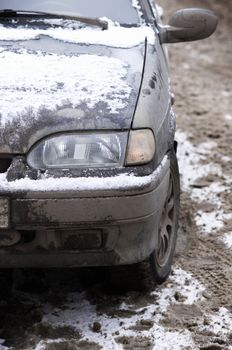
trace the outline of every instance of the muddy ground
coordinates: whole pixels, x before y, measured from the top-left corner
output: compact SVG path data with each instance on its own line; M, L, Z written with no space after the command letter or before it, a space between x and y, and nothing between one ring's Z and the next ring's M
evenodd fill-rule
M170 349L232 350L232 245L231 240L232 224L231 169L232 131L231 127L232 121L231 105L232 99L232 43L231 34L232 12L232 2L228 0L159 0L167 18L175 9L194 6L207 7L217 11L220 22L216 35L207 40L198 43L171 45L169 53L172 76L172 83L176 98L175 109L177 115L180 168L182 175L181 218L178 243L173 272L168 281L160 287L153 285L149 279L131 278L124 288L122 283L118 285L117 280L128 282L128 276L133 276L134 270L124 276L124 272L119 270L95 269L72 271L14 271L14 289L8 300L0 303L0 349L43 349L50 350L97 349Z
M205 158L199 162L199 168L207 163L213 164L212 170L208 173L204 174L194 182L189 180L190 187L188 193L182 193L182 229L188 238L185 254L178 254L178 263L206 285L213 297L210 302L212 307L226 306L232 311L231 289L232 285L232 252L224 249L220 244L220 237L232 230L231 214L232 210L231 184L232 124L231 115L232 89L232 43L231 34L232 12L232 2L226 0L218 1L207 0L191 1L177 1L169 2L166 13L171 13L174 9L184 7L206 7L215 11L219 16L219 25L215 35L204 41L182 45L173 45L170 51L170 57L173 87L176 97L175 110L177 114L178 129L188 134L189 140L201 157L204 150L199 149L204 142L210 146ZM193 212L198 218L203 212L219 214L222 208L226 219L220 229L212 227L210 232L206 235L202 235L204 227L195 227ZM192 201L192 192L197 188L202 192L213 184L217 183L222 189L216 193L219 201L210 198L210 192L207 196L198 195ZM186 162L191 155L186 152ZM191 226L188 221L190 217Z

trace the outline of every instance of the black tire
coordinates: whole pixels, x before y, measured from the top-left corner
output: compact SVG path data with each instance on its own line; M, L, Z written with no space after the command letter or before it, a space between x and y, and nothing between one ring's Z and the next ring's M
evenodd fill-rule
M12 272L12 270L5 269L3 270L4 269L0 270L0 301L10 299L11 295L11 291L13 283Z
M158 245L150 257L150 264L154 280L158 284L163 283L167 278L170 273L176 244L178 227L179 212L180 202L180 187L179 172L177 160L176 155L174 149L170 153L170 175L168 191L160 221L158 233Z

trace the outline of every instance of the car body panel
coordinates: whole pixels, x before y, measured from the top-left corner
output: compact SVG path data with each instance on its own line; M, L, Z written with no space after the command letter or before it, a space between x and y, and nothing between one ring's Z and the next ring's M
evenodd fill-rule
M144 127L152 129L154 133L156 141L156 149L155 164L158 165L163 158L167 150L171 148L173 144L176 125L175 124L175 117L171 103L171 91L168 67L165 53L159 42L158 35L157 37L155 46L147 45L144 74L140 93L133 121L132 128L137 129L144 128Z

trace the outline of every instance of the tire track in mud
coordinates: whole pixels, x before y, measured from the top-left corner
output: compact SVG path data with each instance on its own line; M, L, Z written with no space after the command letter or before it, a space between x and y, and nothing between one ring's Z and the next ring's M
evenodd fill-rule
M202 298L191 306L187 306L177 300L177 303L171 304L168 311L164 316L162 322L164 326L178 331L184 329L190 332L196 348L200 350L232 350L232 328L226 324L226 319L217 315L228 311L228 316L232 311L232 300L231 296L232 290L232 252L223 244L221 240L223 229L214 234L208 235L202 232L200 227L196 225L194 218L198 211L200 203L193 201L190 197L190 193L184 192L181 197L181 202L182 208L180 224L179 235L176 258L177 264L186 271L190 272L193 277L205 286L205 290L202 294ZM213 322L217 318L218 326L214 327Z
M207 238L198 238L198 243L195 249L191 250L188 254L189 259L193 261L190 268L188 268L194 277L200 280L203 284L207 286L211 296L213 304L217 304L217 308L222 306L227 307L232 312L232 300L230 297L232 289L232 256L229 250L225 250L222 244L218 243Z
M201 232L201 231L194 221L194 216L196 216L199 204L195 202L191 199L189 194L185 192L181 197L182 212L181 216L179 234L176 258L177 264L189 272L207 288L206 293L203 294L207 300L205 307L213 312L221 307L226 307L231 313L232 309L232 298L230 297L232 292L232 252L220 240L222 235L220 230L211 236Z

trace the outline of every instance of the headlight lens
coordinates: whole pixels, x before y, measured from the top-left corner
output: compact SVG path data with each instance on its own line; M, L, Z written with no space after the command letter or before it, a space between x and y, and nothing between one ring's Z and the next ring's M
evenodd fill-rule
M36 145L29 153L27 159L28 164L33 168L43 170L51 168L56 168L65 169L83 167L119 167L123 166L128 134L127 132L116 132L112 133L93 133L71 134L64 134L52 137L45 140Z
M133 130L130 132L128 146L126 161L126 165L137 165L149 163L153 158L155 153L155 141L153 132L149 129L144 129L142 130Z

